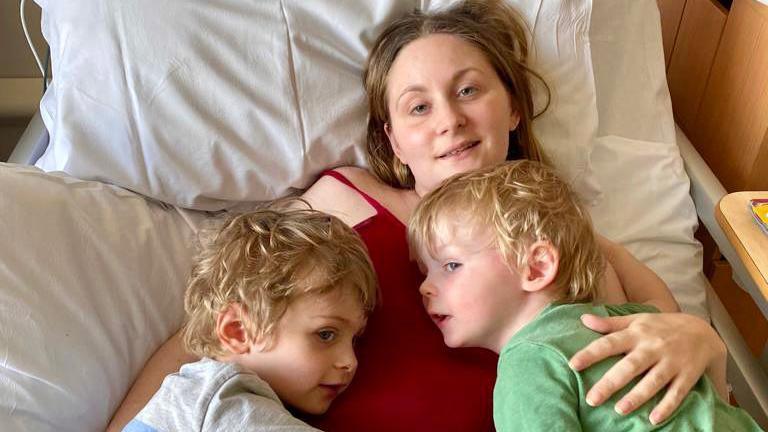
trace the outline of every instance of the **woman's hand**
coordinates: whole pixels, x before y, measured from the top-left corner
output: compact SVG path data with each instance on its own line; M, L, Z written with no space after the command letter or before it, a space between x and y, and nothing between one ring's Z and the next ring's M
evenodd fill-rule
M625 354L587 393L587 403L593 406L599 405L637 376L645 373L644 377L616 404L615 409L622 414L627 414L648 401L664 387L668 387L662 399L651 412L649 419L654 425L664 421L680 404L701 376L706 372L710 375L719 391L725 388L724 371L727 352L725 346L713 328L702 319L683 313L665 313L661 314L638 314L626 316L604 318L585 314L581 320L588 328L606 335L594 341L573 356L569 362L574 370L582 370L610 356Z

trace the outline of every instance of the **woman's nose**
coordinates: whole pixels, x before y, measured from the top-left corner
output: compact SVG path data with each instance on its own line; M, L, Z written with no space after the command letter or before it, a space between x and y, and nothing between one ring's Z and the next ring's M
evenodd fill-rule
M439 108L440 112L438 118L438 132L440 135L455 131L457 129L463 128L466 124L466 117L459 107L453 102L446 102Z

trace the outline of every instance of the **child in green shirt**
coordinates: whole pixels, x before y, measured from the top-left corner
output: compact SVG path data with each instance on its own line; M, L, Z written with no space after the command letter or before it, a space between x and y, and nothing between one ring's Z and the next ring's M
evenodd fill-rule
M567 360L583 347L600 336L582 325L579 318L584 314L613 316L656 311L653 306L636 304L609 306L592 304L606 266L588 215L568 186L542 164L530 161L515 161L453 177L423 198L409 223L409 239L427 276L420 288L428 314L439 328L446 344L451 347L484 347L499 354L498 374L494 392L494 420L497 431L629 431L662 430L689 431L753 431L762 429L745 412L724 402L708 378L701 378L673 416L655 426L647 420L660 395L625 416L610 409L627 391L619 391L605 404L593 407L586 403L586 392L620 357L613 357L580 372L571 369Z

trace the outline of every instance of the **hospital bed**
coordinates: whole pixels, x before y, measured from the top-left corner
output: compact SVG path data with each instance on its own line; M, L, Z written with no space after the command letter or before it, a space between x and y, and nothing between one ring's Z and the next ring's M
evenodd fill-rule
M0 422L5 430L102 430L148 357L182 322L181 298L197 229L218 211L237 209L308 186L323 168L363 162L365 105L358 74L374 35L390 20L413 7L439 7L446 1L234 1L180 2L72 0L66 3L36 0L43 9L43 31L51 47L54 81L8 162L0 166L0 357ZM729 348L729 379L736 400L766 428L768 424L768 380L703 274L701 245L692 237L700 219L734 267L735 276L745 290L755 290L714 218L714 206L726 192L673 120L665 76L658 9L654 0L610 1L513 1L532 30L534 64L553 89L552 105L534 126L548 156L588 204L598 231L624 245L665 279L684 310L710 320Z

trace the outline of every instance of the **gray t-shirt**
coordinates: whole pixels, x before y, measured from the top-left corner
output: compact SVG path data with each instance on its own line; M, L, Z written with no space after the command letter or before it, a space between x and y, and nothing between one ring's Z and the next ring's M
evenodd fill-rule
M245 371L240 366L205 358L200 361L182 366L179 372L166 377L161 387L151 400L122 431L127 432L198 431L245 431L318 432L318 430L309 426L291 415L268 384L256 375Z

